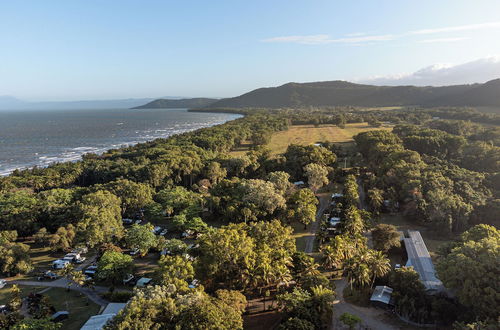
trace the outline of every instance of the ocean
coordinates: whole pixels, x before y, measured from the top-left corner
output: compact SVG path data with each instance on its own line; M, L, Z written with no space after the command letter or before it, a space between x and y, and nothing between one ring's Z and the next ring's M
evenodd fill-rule
M80 159L84 153L102 153L106 150L135 144L169 136L175 134L215 125L241 117L235 114L189 112L185 109L103 109L101 110L32 110L0 111L0 175L7 175L17 168L27 168L35 166L46 166L54 162L75 161Z

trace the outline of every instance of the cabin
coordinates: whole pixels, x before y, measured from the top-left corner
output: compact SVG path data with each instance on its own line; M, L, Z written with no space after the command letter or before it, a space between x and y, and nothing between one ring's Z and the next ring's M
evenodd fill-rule
M435 269L429 253L419 231L413 230L409 230L403 239L408 257L408 260L406 264L407 267L413 267L415 271L419 274L420 279L428 294L434 294L445 291L445 288L442 282L437 278Z
M109 303L106 307L101 314L90 317L84 325L79 330L98 330L103 329L107 322L115 316L120 311L128 304L126 303Z
M394 306L394 302L392 297L393 289L387 286L376 286L374 290L370 299L370 303L372 306L386 309L393 308Z

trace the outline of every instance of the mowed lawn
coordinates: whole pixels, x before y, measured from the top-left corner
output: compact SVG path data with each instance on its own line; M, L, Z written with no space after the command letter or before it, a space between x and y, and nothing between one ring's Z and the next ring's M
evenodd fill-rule
M270 142L267 146L273 154L277 154L284 153L290 144L309 145L321 142L331 142L344 143L353 141L353 136L359 133L372 130L392 130L392 126L373 127L368 125L367 123L354 123L348 124L342 129L334 125L321 125L318 127L311 125L298 125L290 126L289 130L278 132L273 134ZM250 145L245 145L241 148L239 148L231 153L232 155L237 156L244 155Z
M27 286L19 285L21 292L21 297L25 298L31 293L38 293L42 292L49 297L50 302L54 305L56 311L60 311L64 310L69 311L70 315L68 319L63 322L63 329L76 330L80 329L83 324L92 316L98 314L100 306L87 299L85 295L73 290L69 291L63 288L51 288L32 286ZM7 304L11 298L11 294L12 284L0 289L0 305Z
M73 290L68 291L63 288L51 288L44 293L49 297L51 302L58 311L64 310L69 311L70 314L68 319L62 322L63 324L62 329L76 330L80 329L85 322L93 315L97 315L101 307L89 300L85 295Z

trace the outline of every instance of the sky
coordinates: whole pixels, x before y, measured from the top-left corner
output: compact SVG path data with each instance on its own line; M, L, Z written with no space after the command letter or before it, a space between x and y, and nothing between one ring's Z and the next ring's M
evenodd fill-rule
M242 1L238 0L182 1L121 0L117 1L72 0L30 1L0 1L0 95L9 95L28 101L103 99L173 96L231 97L261 87L280 85L291 81L296 82L342 80L383 84L440 84L482 82L500 76L500 0L432 0L406 1L394 0L338 1L304 0Z

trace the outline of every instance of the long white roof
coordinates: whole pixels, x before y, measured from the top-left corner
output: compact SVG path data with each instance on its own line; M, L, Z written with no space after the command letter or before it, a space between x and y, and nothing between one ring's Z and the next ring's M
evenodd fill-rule
M444 287L441 281L436 277L436 273L429 253L419 231L413 230L408 230L408 237L404 237L404 242L408 256L407 266L412 266L419 275L422 282L426 288L426 290L433 291L443 291Z

